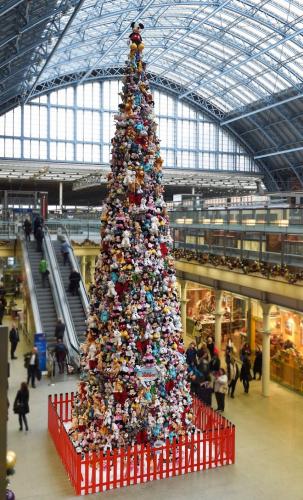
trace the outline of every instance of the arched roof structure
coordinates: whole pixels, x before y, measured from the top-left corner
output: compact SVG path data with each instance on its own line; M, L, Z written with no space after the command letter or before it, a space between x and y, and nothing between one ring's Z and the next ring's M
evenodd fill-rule
M173 87L180 99L189 99L212 114L234 133L256 159L263 170L270 189L289 187L302 187L303 142L300 121L302 102L301 89L303 74L303 3L298 0L64 0L4 0L0 8L1 35L0 40L0 113L4 112L19 103L28 100L51 82L63 84L72 74L81 83L101 73L118 73L123 66L128 52L127 41L130 21L141 19L144 23L145 60L157 84L165 82Z

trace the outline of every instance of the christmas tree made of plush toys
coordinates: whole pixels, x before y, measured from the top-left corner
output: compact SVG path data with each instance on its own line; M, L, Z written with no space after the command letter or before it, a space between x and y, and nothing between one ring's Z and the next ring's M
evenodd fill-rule
M162 162L153 111L153 99L145 73L145 65L142 60L143 45L141 35L142 24L132 23L133 31L130 36L130 52L123 80L122 102L119 106L119 112L115 117L116 129L112 144L111 172L108 177L109 191L101 218L101 248L95 271L95 283L91 285L91 306L85 342L81 347L81 378L73 409L73 418L70 437L78 451L109 450L137 443L150 443L159 447L164 441L193 431L191 404L181 331L180 310L173 259L171 255L172 243L161 181L162 175Z

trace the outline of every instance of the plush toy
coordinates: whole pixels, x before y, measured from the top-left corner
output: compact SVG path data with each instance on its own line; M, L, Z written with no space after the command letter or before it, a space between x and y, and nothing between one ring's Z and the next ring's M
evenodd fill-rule
M124 230L123 235L123 240L122 238L121 246L124 248L130 248L130 235L131 235L130 231L126 230Z
M132 51L134 49L133 45L137 50L141 51L145 48L142 42L141 31L142 30L144 29L144 25L142 23L138 22L132 22L131 24L132 32L129 36L130 42L130 47Z

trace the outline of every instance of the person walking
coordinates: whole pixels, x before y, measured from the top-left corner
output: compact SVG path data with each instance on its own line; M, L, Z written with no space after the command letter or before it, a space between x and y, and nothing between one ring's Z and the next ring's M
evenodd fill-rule
M14 323L9 333L9 339L11 346L11 352L10 350L11 358L12 360L18 358L15 356L15 352L20 339L19 336L18 330L15 325Z
M225 395L227 394L228 390L228 381L226 373L224 369L220 368L215 377L214 386L214 391L217 403L217 407L215 411L222 412L224 412L225 406Z
M39 359L38 350L35 346L31 351L32 352L25 355L25 365L27 369L27 383L28 385L31 380L31 384L32 388L36 388L35 382L39 368Z
M240 373L240 380L242 381L244 389L244 392L248 394L249 390L249 383L252 378L251 375L251 364L248 356L246 355L245 354L242 361L242 365Z
M36 230L35 236L37 244L37 250L38 252L42 252L42 245L44 237L44 233L41 225L39 225Z
M240 351L240 359L242 362L245 356L247 356L246 357L251 355L251 351L249 346L247 342L245 342Z
M68 261L69 257L69 253L71 248L67 241L65 240L64 240L61 245L61 251L63 259L63 265L65 266Z
M55 356L59 367L59 373L62 374L64 373L64 369L66 362L67 355L67 351L66 347L63 342L62 338L57 338L57 343L54 349Z
M81 280L81 277L79 271L78 273L76 269L73 269L69 277L69 289L68 287L69 292L71 292L73 296L77 294L79 288L79 284Z
M27 217L24 221L23 226L25 236L25 240L28 241L30 241L31 231L32 233L32 225L29 219Z
M26 431L30 430L28 428L28 424L26 416L29 412L29 394L28 385L24 382L22 382L20 388L17 393L14 403L13 410L14 408L14 413L18 414L19 420L19 431L23 431L23 424L24 422L25 429Z
M236 386L239 376L239 369L237 364L234 358L232 357L231 356L229 367L230 373L229 378L228 393L232 399L233 397L234 399L234 394Z
M48 263L44 257L42 257L39 264L39 272L41 273L42 285L44 289L46 285L46 281L49 274L48 265Z
M65 325L62 319L63 318L58 318L58 320L56 324L55 331L55 336L58 342L59 338L60 339L62 340L64 335L65 327Z
M256 376L258 373L259 377L259 380L261 380L262 374L262 351L258 345L255 354L255 358L253 368L254 379L256 380Z

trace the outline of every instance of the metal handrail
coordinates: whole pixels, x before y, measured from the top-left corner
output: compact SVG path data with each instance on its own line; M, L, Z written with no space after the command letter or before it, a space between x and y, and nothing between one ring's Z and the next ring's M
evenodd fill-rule
M28 254L26 243L22 237L20 237L20 241L21 245L23 258L24 262L25 271L27 279L27 285L29 290L30 298L31 305L32 309L36 333L42 333L43 331L37 299L37 295L33 278L30 264Z
M63 318L65 324L67 335L64 336L64 341L65 343L71 358L76 366L79 366L80 361L79 356L79 344L76 335L71 313L64 288L51 242L50 236L46 228L44 241L43 242L45 253L49 263L50 275L50 283L53 293L57 314Z
M79 290L81 302L83 306L86 315L89 310L90 304L89 299L83 280L80 268L79 263L74 254L74 250L70 242L66 228L66 226L63 226L64 232L65 232L64 236L66 240L70 247L70 251L71 250L69 253L70 262L73 268L77 270L81 276L81 280L79 286Z

